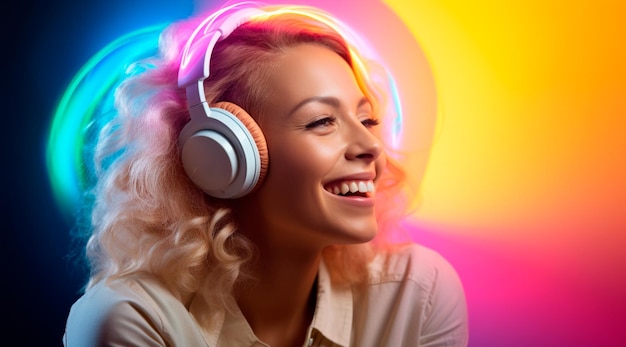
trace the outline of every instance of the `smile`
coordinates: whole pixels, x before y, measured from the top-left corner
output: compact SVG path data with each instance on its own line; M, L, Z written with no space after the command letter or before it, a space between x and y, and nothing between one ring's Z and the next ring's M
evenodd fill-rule
M324 187L325 190L333 194L341 196L351 196L370 197L375 191L375 186L372 180L367 180L365 181L346 181L333 183L328 185Z

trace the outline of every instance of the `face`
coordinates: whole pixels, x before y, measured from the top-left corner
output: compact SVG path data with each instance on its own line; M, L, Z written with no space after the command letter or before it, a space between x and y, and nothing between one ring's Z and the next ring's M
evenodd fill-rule
M267 239L291 245L300 244L323 245L365 242L374 237L377 231L374 206L375 187L385 165L385 159L381 142L376 135L377 115L372 114L372 106L359 87L349 65L336 53L320 45L304 44L291 49L282 56L271 75L268 87L272 92L269 96L268 104L258 121L268 143L269 167L265 182L256 192L245 198L247 210L239 212L244 216L254 216L256 229Z

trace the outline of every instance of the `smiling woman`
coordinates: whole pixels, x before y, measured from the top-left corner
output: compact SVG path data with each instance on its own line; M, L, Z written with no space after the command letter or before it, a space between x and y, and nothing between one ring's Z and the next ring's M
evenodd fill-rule
M92 269L84 294L71 308L64 338L65 346L119 345L172 346L461 346L467 345L467 312L462 286L453 268L436 252L412 243L390 243L404 213L403 172L388 153L379 125L387 121L384 90L375 85L370 68L374 63L361 56L337 20L311 7L260 7L245 3L228 6L205 17L197 17L174 24L162 32L159 55L139 62L140 71L124 81L116 91L116 115L102 128L95 151L96 184L90 193L92 226L85 250Z

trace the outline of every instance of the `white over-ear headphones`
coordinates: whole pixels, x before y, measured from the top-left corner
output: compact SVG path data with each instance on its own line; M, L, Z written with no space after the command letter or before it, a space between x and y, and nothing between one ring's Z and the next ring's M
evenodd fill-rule
M262 181L267 170L268 162L267 146L262 132L256 123L244 109L230 102L222 102L209 106L204 95L203 81L209 76L210 60L215 44L230 35L236 28L250 20L252 16L264 14L264 10L249 7L237 8L237 4L216 12L207 18L198 25L185 45L178 74L178 87L185 88L191 118L179 135L179 143L184 169L193 182L209 195L218 198L237 198L252 192Z

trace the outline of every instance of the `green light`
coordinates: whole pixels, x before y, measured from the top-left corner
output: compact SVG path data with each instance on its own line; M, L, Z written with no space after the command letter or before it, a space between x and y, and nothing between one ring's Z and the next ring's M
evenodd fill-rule
M49 177L57 204L64 213L73 216L81 202L83 192L89 185L89 175L84 155L93 152L86 140L89 133L99 129L88 129L91 123L96 122L95 126L102 123L98 118L114 116L113 94L116 87L127 75L126 71L130 64L155 54L157 49L159 36L165 25L157 25L135 31L118 38L98 52L81 68L71 81L54 112L46 150L46 161Z

